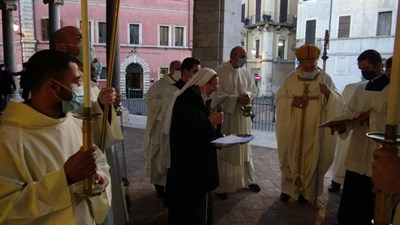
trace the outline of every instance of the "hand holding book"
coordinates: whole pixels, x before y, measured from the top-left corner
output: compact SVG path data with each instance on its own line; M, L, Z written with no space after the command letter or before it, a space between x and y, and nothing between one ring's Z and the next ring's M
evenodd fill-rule
M371 109L372 108L368 109L368 110L356 113L356 114L347 115L335 117L319 125L321 126L318 127L328 127L331 129L331 133L332 135L336 132L342 133L346 131L346 127L352 124L354 124L368 122Z

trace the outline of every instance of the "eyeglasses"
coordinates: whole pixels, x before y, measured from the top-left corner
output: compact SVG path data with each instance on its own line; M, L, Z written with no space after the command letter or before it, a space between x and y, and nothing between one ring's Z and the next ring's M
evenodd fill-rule
M209 85L214 89L217 89L219 86L219 84L217 83L206 83Z
M314 71L317 67L317 63L311 62L313 63L301 63L300 66L301 67L303 71L307 72Z

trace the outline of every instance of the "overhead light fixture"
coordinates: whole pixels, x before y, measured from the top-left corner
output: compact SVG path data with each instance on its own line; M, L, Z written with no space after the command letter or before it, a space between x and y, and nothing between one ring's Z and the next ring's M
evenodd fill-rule
M19 29L19 25L14 23L13 26L14 33L15 31L16 33Z
M13 29L15 33L16 34L22 36L20 37L25 37L24 33L19 30L19 28L20 28L18 24L14 23L13 25Z

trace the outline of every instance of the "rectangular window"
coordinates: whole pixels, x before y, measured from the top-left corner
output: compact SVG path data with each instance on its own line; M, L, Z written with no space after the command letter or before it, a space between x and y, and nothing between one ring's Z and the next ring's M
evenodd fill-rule
M102 69L99 79L102 80L106 80L107 78L107 67L102 67Z
M377 36L388 35L390 35L391 27L392 16L392 12L390 11L386 12L380 12L378 15L378 21Z
M279 21L282 23L287 22L287 18L288 6L288 0L281 0L280 3L280 10Z
M129 44L138 45L140 44L140 28L139 24L129 24Z
M88 38L91 43L92 41L92 33L93 35L92 28L92 21L88 21ZM79 23L79 27L82 31L82 21L80 21Z
M106 43L107 34L106 31L106 26L107 28L106 22L98 22L98 43Z
M159 29L159 45L162 46L169 46L169 26L160 26Z
M305 40L305 44L315 44L315 40L316 26L316 20L309 20L307 21L306 22L306 29Z
M278 57L281 59L285 59L285 40L279 40L278 43Z
M241 22L244 22L246 14L245 13L245 6L247 5L243 4L241 6Z
M338 37L339 38L348 38L349 36L350 31L350 27L351 17L349 16L340 16L339 19Z
M256 0L255 16L255 22L257 22L261 21L261 0Z
M183 47L184 45L184 28L182 27L175 27L175 46L179 46Z
M258 58L260 57L260 40L256 40L255 42L255 46L256 50L255 57Z
M47 18L43 18L45 19L41 19L41 29L42 41L48 41L49 39L49 35L48 31L49 19Z

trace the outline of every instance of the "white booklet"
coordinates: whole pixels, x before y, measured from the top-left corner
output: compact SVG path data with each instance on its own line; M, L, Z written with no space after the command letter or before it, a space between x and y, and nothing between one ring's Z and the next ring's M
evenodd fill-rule
M246 134L244 135L229 135L222 137L218 138L211 142L219 146L229 146L239 144L243 144L249 142L255 138L253 135Z

